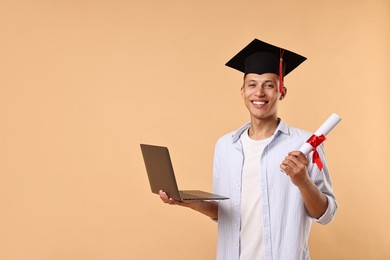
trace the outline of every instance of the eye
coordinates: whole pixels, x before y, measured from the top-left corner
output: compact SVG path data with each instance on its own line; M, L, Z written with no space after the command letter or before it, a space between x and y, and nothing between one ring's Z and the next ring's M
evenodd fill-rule
M268 89L273 89L275 86L275 84L271 83L267 83L263 86Z

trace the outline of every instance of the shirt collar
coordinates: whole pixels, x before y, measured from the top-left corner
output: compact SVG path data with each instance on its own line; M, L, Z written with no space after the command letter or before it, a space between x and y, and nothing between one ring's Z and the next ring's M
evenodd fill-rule
M240 137L251 125L251 123L247 123L241 127L236 131L232 134L232 141L233 143L237 142L240 138ZM275 137L278 132L280 132L285 134L289 134L289 128L287 124L281 119L279 118L280 121L279 124L274 133Z

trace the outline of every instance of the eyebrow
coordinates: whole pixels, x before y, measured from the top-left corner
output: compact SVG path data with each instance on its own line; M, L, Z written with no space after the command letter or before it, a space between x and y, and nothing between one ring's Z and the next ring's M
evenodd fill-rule
M267 80L263 82L263 84L270 83L276 83L272 80Z
M252 79L252 80L247 81L246 83L257 83L257 81Z
M262 86L263 84L272 83L276 83L272 80L264 80L266 81L262 82ZM256 84L259 82L253 79L250 79L252 80L248 80L248 81L244 83L256 83Z

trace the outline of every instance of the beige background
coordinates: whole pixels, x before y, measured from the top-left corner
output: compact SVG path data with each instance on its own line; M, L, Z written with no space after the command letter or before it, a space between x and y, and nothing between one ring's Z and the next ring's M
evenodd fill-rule
M313 131L333 112L340 114L344 120L328 137L325 145L333 182L340 208L334 222L327 226L313 225L310 241L312 259L390 259L390 237L388 223L390 216L388 151L389 133L390 4L388 0L320 1L290 1L172 0L158 1L144 0L12 1L0 0L0 259L37 259L42 260L83 259L214 259L217 225L205 217L187 209L165 206L150 191L138 143L144 142L170 146L180 186L187 189L196 188L211 190L212 182L211 174L214 143L219 136L244 124L249 117L238 93L243 75L223 65L236 52L256 37L301 53L310 59L287 77L288 97L280 104L280 116L289 124Z

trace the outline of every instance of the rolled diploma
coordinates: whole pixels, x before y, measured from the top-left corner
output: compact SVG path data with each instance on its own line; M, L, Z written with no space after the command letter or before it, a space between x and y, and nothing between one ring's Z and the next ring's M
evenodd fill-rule
M320 127L314 134L314 135L318 136L322 135L326 136L341 120L340 116L336 115L338 114L333 113ZM305 142L301 147L299 150L300 151L304 154L307 155L313 150L313 148L309 143Z

